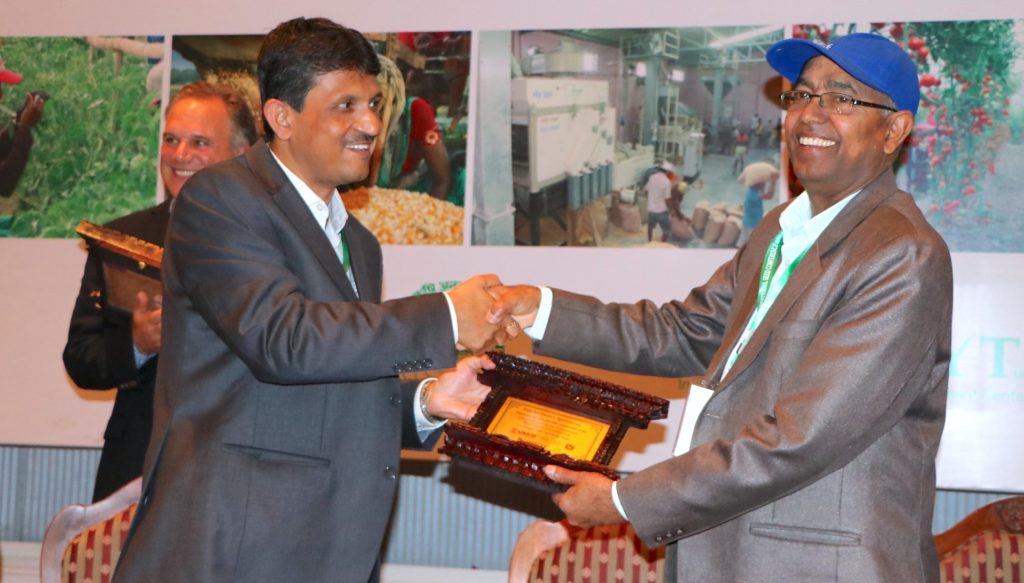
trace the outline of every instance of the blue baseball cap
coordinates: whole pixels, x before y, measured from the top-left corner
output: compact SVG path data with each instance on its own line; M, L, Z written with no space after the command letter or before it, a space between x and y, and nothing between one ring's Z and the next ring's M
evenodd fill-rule
M840 38L826 45L818 44L805 39L787 39L777 42L767 51L766 58L770 66L784 77L796 84L807 62L814 57L825 56L857 80L890 97L899 110L907 110L916 115L920 101L920 89L916 65L902 47L880 35L867 33L854 33Z

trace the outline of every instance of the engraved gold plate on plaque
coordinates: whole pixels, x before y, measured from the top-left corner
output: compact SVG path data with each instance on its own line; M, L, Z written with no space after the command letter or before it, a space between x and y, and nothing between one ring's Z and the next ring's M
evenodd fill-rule
M481 372L478 379L492 389L468 423L449 422L445 427L445 441L439 452L450 455L453 461L467 464L502 477L547 490L562 490L564 486L552 482L543 472L544 466L553 464L576 471L598 472L615 480L619 475L608 466L626 431L631 428L645 429L652 419L662 419L667 415L668 401L660 398L552 366L492 351L489 355L496 368Z
M507 398L487 429L488 433L502 435L510 439L523 441L543 448L552 454L564 454L575 458L589 461L593 460L609 429L609 425L580 415L515 398Z

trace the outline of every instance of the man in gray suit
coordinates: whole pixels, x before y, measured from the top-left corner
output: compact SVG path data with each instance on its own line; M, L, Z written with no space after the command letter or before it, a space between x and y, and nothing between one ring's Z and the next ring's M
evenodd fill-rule
M243 156L200 170L186 182L172 213L162 267L164 286L161 358L155 395L153 436L147 453L141 504L115 575L116 582L319 581L376 581L381 543L396 494L400 446L431 445L444 418L469 419L488 391L475 377L490 361L471 357L437 381L401 385L398 374L450 367L455 363L456 344L481 351L499 329L484 322L492 300L485 288L498 282L494 276L475 277L448 292L381 302L382 254L376 238L345 210L335 186L365 179L380 127L377 55L360 33L324 19L299 19L281 24L266 36L257 63L267 142L255 145Z
M910 194L897 189L892 167L912 126L920 95L915 65L901 48L878 35L854 34L823 47L803 40L783 40L768 50L767 61L795 86L783 94L786 146L805 193L769 213L736 255L683 301L615 305L557 290L522 286L505 289L490 317L495 321L513 314L536 340L536 352L602 367L660 376L703 376L703 388L692 388L687 404L698 411L693 432L680 437L679 455L613 483L602 476L548 467L548 477L570 487L554 498L572 523L585 526L629 520L647 544L673 544L678 580L702 582L795 581L939 581L931 527L935 485L934 460L944 422L951 334L952 278L948 247L928 224ZM578 342L581 329L589 342Z

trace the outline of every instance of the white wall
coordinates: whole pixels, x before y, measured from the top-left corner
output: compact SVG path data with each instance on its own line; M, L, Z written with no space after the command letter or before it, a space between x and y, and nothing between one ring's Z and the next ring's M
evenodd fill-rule
M942 0L896 3L886 0L834 2L739 0L716 2L597 2L590 0L495 2L378 0L369 4L302 0L283 2L240 0L158 2L37 0L12 4L0 20L0 36L79 36L87 34L189 34L262 33L288 17L323 15L365 31L530 29L604 27L650 27L845 21L956 20L1024 17L1021 4L999 0ZM0 240L0 406L0 443L99 446L112 396L89 394L75 389L66 378L59 359L85 256L76 240ZM392 248L386 249L386 290L391 298L411 293L424 283L460 279L481 271L496 272L509 282L538 282L589 292L605 300L666 299L681 296L728 256L728 252L615 249L490 248ZM969 392L992 364L996 344L983 338L1019 338L1024 325L1024 265L1019 254L958 254L954 259L956 274L956 347L962 348L959 374L950 388ZM997 423L1001 404L990 402L986 408L951 409L947 437L943 445L940 484L946 487L1005 490L1024 486L1024 467L1014 466L1005 451L989 447L990 464L981 475L964 461L976 460L975 437L993 438L995 443L1023 443L1024 433L1019 424ZM1024 373L1019 346L1007 341L1001 345L1003 365L1011 367L1006 386L1014 390Z

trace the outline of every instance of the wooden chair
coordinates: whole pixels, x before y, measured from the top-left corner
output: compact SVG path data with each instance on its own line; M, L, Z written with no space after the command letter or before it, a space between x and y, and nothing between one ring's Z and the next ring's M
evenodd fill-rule
M988 504L971 513L951 528L935 537L940 563L940 578L943 583L978 583L983 582L1024 583L1024 496L1016 496Z
M564 522L556 523L539 521L527 526L517 540L509 564L509 583L561 583L578 580L580 572L589 574L583 579L596 582L629 582L660 583L664 581L665 547L649 549L642 544L633 529L627 525L589 529L573 529ZM942 583L1024 583L1024 496L1016 496L988 504L967 516L950 529L935 537L940 563L940 579Z
M563 521L558 523L540 521L530 524L520 535L511 554L508 583L570 583L581 579L586 581L624 583L659 583L664 581L665 561L665 546L649 549L644 545L628 523L611 526L583 529L573 528Z
M87 581L95 583L109 583L121 551L140 496L142 479L140 476L105 499L89 505L75 504L64 507L52 519L45 532L41 550L40 565L41 583L77 583Z

